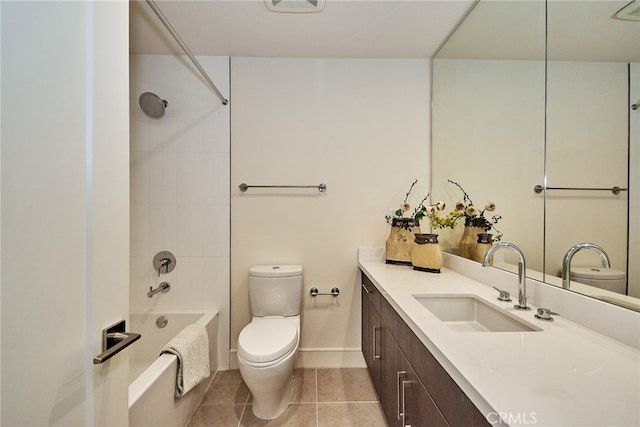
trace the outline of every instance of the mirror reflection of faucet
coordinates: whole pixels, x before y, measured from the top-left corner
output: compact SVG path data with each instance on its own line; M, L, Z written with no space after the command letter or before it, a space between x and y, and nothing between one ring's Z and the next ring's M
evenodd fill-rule
M575 254L583 249L590 249L594 250L600 254L602 267L606 269L610 269L611 265L609 257L603 248L596 244L588 242L580 243L575 245L568 250L563 259L562 270L562 287L565 289L570 289L571 262Z

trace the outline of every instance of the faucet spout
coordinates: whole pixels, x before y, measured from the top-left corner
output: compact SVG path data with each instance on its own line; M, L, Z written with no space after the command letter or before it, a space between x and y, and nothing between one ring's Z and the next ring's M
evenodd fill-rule
M167 282L163 282L155 289L152 288L154 287L150 287L148 292L147 293L148 298L152 298L155 294L160 293L165 293L169 292L170 288L170 284Z
M562 270L562 285L563 289L570 289L570 267L573 256L582 249L591 249L599 252L603 269L604 268L611 268L610 258L609 257L603 248L596 244L588 242L580 243L575 245L568 250L563 259Z
M486 253L482 263L482 267L489 267L490 259L495 252L502 248L510 249L512 251L518 256L518 282L519 286L518 299L518 304L513 307L519 310L530 310L526 302L527 298L526 291L526 261L523 252L515 244L508 242L498 242L491 247Z

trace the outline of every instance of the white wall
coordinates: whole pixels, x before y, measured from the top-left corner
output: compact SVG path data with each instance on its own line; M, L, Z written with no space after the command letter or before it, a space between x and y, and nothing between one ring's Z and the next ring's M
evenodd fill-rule
M382 247L390 229L383 217L398 206L413 179L419 179L415 197L419 201L429 187L429 125L430 73L428 60L271 59L263 58L233 58L231 63L232 147L231 189L232 267L232 349L236 348L238 333L250 320L248 293L248 270L252 265L278 263L302 264L304 268L304 305L299 364L305 366L360 366L364 363L360 350L360 286L358 282L357 251L358 246ZM251 189L242 194L237 187L242 182L255 185L273 184L316 185L323 182L329 187L323 195L314 189L292 190ZM335 285L341 289L340 297L311 297L307 294L313 285L325 293Z
M229 106L224 106L193 68L188 58L168 55L132 55L130 63L131 147L131 267L130 296L132 312L147 312L153 310L191 310L220 309L219 361L222 369L228 365L229 331L229 268L230 258L229 227L229 183L230 165ZM225 96L229 94L229 61L227 57L198 56L198 60ZM138 97L148 90L169 101L164 117L156 119L145 116L138 104ZM153 255L162 250L170 251L177 257L177 265L171 273L158 276L152 265ZM146 294L150 286L157 287L164 280L171 284L170 292L149 298Z
M621 63L550 61L547 65L547 185L557 187L592 187L597 188L626 187L628 178L628 64ZM545 252L547 274L558 277L562 267L562 260L566 251L579 242L593 242L603 247L608 254L614 269L626 271L627 258L628 192L623 192L616 196L608 191L573 191L549 190L546 199L546 238L548 243ZM600 256L593 251L582 251L573 258L572 265L600 266Z
M128 54L128 4L123 2L2 2L2 297L2 425L61 425L127 425L128 360L126 351L101 365L92 365L92 358L101 352L103 328L128 316Z
M504 235L502 240L515 243L525 252L528 267L542 271L543 256L543 196L534 194L533 186L541 184L544 176L544 63L539 61L479 60L457 60L439 59L434 62L434 73L437 79L434 83L433 118L433 188L438 198L444 200L451 209L463 196L460 190L448 183L447 179L459 182L470 196L476 207L482 209L489 200L498 206L493 214L503 216L497 227ZM442 246L457 248L463 227L459 226L453 232L442 230Z
M450 204L461 197L460 191L445 183L447 178L460 181L477 205L483 206L489 199L497 203L496 213L503 217L497 227L504 233L503 240L514 242L525 252L528 268L542 271L544 261L547 275L558 276L565 252L573 245L583 241L592 241L604 247L612 259L613 268L626 270L627 192L614 197L610 192L576 192L548 191L546 198L546 225L543 221L544 197L533 192L534 185L542 185L546 167L548 187L626 187L627 131L626 117L627 65L622 63L549 62L547 68L548 97L546 105L548 119L545 126L545 70L543 61L460 60L436 60L437 81L433 107L434 133L434 187ZM599 265L598 255L584 251L575 256L575 264ZM543 258L543 229L547 243ZM548 158L545 166L545 130ZM455 234L450 241L459 241Z

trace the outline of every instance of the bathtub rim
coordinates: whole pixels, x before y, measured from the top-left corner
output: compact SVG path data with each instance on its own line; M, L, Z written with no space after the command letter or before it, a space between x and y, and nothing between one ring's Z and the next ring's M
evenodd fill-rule
M128 385L128 407L129 409L141 398L144 393L154 382L157 377L157 372L163 372L171 366L175 361L177 364L177 355L165 353L161 355L136 378ZM202 314L194 324L206 326L219 314L219 310L168 310L130 313L130 315L153 315Z

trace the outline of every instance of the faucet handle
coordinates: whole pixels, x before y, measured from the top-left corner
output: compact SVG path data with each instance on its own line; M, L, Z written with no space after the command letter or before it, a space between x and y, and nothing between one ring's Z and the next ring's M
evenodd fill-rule
M492 287L497 290L499 293L499 295L497 299L500 301L510 302L511 301L510 295L508 291L502 290L494 286Z
M537 312L538 313L533 316L540 320L551 321L555 320L550 316L553 315L559 315L559 313L553 312L548 308L537 308Z

